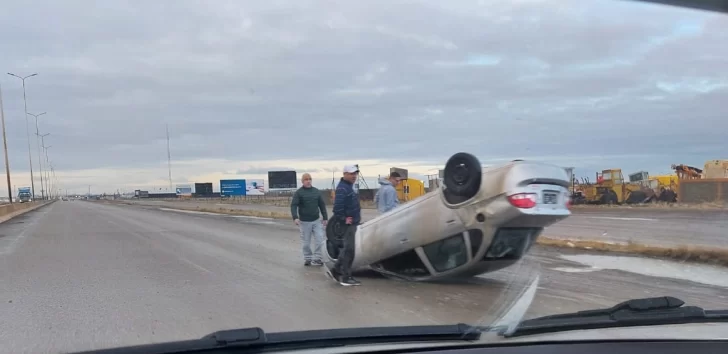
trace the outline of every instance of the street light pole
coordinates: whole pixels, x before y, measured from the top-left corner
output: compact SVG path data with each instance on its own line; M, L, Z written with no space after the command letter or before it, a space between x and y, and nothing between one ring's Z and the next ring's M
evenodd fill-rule
M49 170L50 170L48 178L49 184L49 190L54 191L53 195L49 193L49 197L55 197L56 180L55 171L49 160L48 162Z
M50 194L53 190L53 186L52 188L53 183L52 176L54 179L54 175L52 173L52 169L53 167L48 157L48 148L52 147L51 146L47 146L45 149L46 167L47 165L46 174L46 180L47 188L50 198Z
M46 167L47 165L46 172L46 180L47 188L49 196L50 198L50 192L54 191L53 190L52 185L52 177L53 177L50 169L54 168L53 167L50 160L49 161L48 153L48 149L53 146L46 146L45 149Z
M47 189L45 189L44 180L42 159L41 158L41 149L39 135L40 137L38 122L38 117L47 113L43 112L39 114L26 113L34 117L35 117L36 134L37 138L38 152L38 157L40 173L41 181L41 197L44 201L46 198Z
M26 131L27 135L28 147L29 165L31 178L32 198L35 199L34 177L33 175L31 150L30 141L29 126L27 114L27 105L26 90L25 79L38 75L37 73L32 74L24 77L19 76L12 73L7 73L7 74L22 80L23 92L24 104L24 108L26 124Z
M7 184L9 201L12 205L13 201L12 195L13 193L11 183L9 163L7 144L5 124L5 120L3 103L2 98L2 89L0 86L0 116L2 124L2 130L4 153Z
M48 170L49 162L47 153L47 149L51 147L49 146L45 146L44 139L47 136L51 134L49 133L45 133L47 134L40 134L38 135L40 138L42 142L42 146L45 158L46 167L45 174L45 185L42 185L42 188L44 188L46 192L46 196L49 196L50 191L51 191L48 186L49 186L49 177ZM43 177L43 171L41 171L41 177Z

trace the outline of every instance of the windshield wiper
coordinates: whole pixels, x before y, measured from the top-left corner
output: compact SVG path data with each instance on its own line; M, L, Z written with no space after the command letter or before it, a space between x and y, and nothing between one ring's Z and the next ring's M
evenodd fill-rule
M266 333L259 327L220 331L209 334L200 339L129 347L114 348L83 352L88 353L106 354L115 353L175 353L212 352L216 349L234 348L243 352L247 349L257 352L272 351L284 349L316 348L351 345L402 342L412 341L416 342L458 340L467 341L478 340L488 328L472 326L464 324L448 325L385 327L351 328Z
M670 296L664 297L646 298L629 300L618 304L610 308L582 311L571 313L546 316L522 321L514 332L509 337L562 331L619 327L715 322L728 322L728 310L708 310L695 306L684 306L684 301Z

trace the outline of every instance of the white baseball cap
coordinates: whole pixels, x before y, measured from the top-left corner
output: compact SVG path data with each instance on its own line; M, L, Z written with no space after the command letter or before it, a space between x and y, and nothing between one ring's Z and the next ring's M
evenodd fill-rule
M355 165L351 164L353 165L345 165L343 169L343 172L346 173L355 173L359 172L359 168Z

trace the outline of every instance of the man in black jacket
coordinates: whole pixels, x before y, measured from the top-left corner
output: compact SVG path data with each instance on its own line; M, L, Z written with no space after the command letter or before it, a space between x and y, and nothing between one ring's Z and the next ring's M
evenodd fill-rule
M355 245L355 237L358 226L361 221L361 210L358 192L354 187L359 171L358 166L354 165L346 165L344 168L342 177L336 188L333 211L334 217L334 222L340 223L343 228L343 249L338 256L336 264L330 271L330 275L343 286L353 286L360 285L360 282L355 279L351 276L351 267L354 259Z

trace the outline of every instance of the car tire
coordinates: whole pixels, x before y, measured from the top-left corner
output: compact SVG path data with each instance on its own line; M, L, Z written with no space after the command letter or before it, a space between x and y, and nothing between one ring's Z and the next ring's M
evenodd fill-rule
M482 179L482 167L479 160L474 156L470 154L461 152L453 155L447 162L445 166L443 179L445 198L450 203L455 204L464 202L472 198L479 192Z

